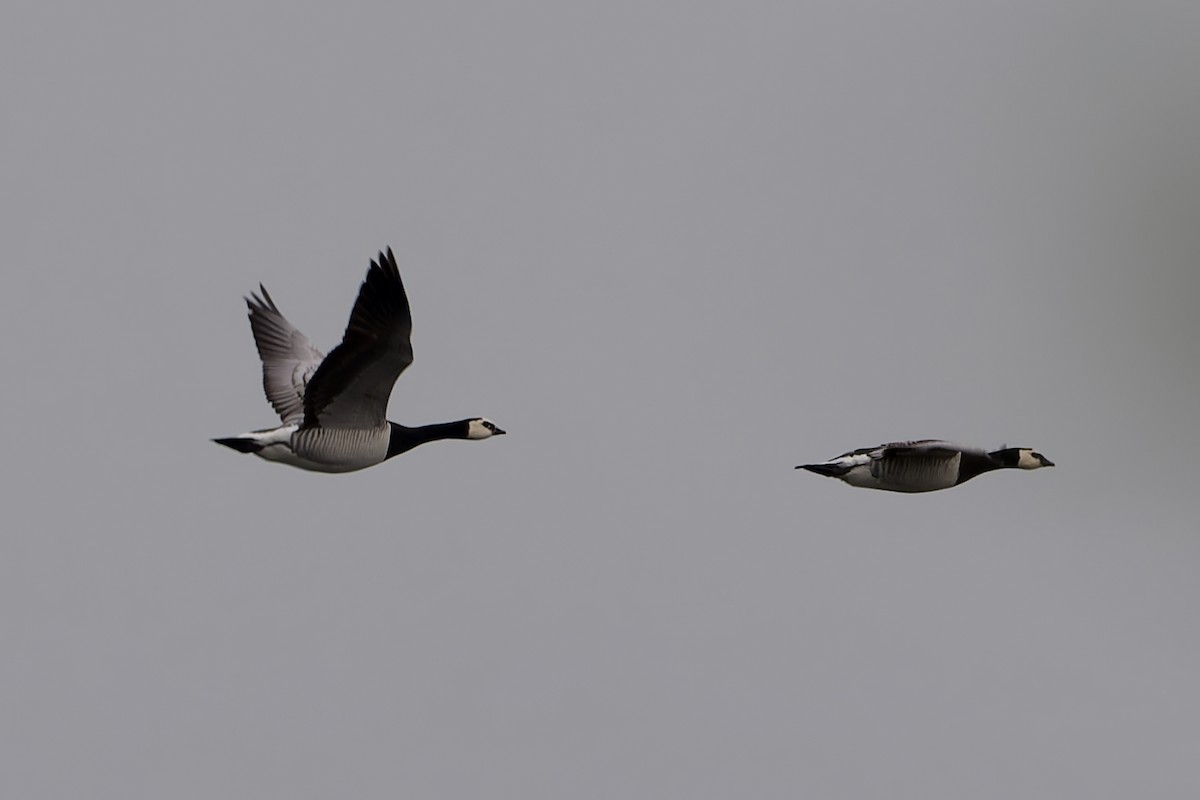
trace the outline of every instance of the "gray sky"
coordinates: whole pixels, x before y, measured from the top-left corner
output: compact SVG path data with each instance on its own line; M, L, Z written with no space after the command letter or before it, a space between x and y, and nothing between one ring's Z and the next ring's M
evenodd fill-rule
M5 363L0 558L0 796L16 798L869 798L1176 798L1200 795L1197 487L1200 259L1200 7L1188 3L704 2L304 4L17 3L0 24L2 106L0 328ZM487 414L511 434L491 443L435 443L358 475L314 475L239 456L207 440L272 424L241 296L264 281L285 313L323 349L336 344L371 255L393 245L414 307L416 362L397 385L390 417L411 425ZM856 490L791 467L885 440L928 436L1036 447L1060 465L1054 471L993 474L951 491L915 497Z

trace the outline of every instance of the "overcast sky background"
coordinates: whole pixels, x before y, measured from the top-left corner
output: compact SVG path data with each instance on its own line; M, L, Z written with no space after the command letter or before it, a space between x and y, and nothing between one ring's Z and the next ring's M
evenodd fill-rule
M1200 341L1200 7L1192 3L999 2L207 3L48 3L13 0L0 23L3 158L0 164L0 338L3 342L0 581L0 795L11 798L914 798L1200 797L1200 542L1196 474ZM273 425L241 297L263 281L289 319L326 351L339 340L370 257L392 245L413 304L415 363L396 386L390 418L412 425L485 414L510 432L503 440L433 443L364 473L318 476L237 455L208 439ZM918 436L1037 447L1057 469L991 474L949 492L912 496L857 490L791 467L865 445Z

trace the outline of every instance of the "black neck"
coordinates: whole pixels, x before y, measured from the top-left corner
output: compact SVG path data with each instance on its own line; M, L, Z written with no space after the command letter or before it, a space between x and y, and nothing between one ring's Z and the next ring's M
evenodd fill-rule
M960 458L958 483L961 483L979 475L1006 466L1001 460L997 458L997 453L980 453L976 451L966 451Z
M454 422L442 423L416 427L406 427L393 422L389 422L390 432L389 446L386 458L390 458L405 452L425 443L438 440L454 438L463 439L468 437L469 420L462 420Z
M989 457L997 463L998 467L1009 468L1014 468L1018 466L1020 455L1020 448L1006 448L989 453Z

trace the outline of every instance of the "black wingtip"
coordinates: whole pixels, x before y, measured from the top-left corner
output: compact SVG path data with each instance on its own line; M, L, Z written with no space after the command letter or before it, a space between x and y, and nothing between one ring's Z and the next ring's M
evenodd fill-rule
M377 268L381 271L395 275L398 279L399 272L397 263L391 247L387 246L385 250L379 251L377 259L372 262L372 266Z
M242 453L251 453L258 452L262 446L258 443L250 439L238 437L212 439L213 442L230 448Z
M264 285L260 282L258 294L252 291L250 297L243 297L251 311L271 311L278 312L277 308Z

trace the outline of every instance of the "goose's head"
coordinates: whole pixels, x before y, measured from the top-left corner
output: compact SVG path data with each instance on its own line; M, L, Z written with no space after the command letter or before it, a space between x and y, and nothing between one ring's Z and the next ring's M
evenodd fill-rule
M1054 467L1054 463L1041 454L1029 448L1019 448L1018 468L1030 470L1045 467Z
M496 435L502 435L507 432L499 428L492 422L485 418L474 418L467 421L467 439L478 440L489 438Z
M1056 465L1041 454L1030 448L1005 448L990 454L998 459L1003 466L1028 470L1038 469L1044 467L1052 467Z

